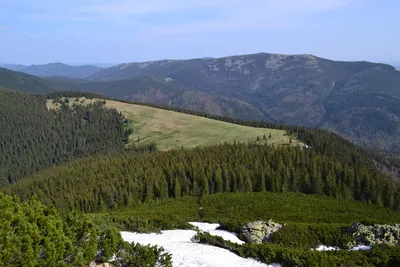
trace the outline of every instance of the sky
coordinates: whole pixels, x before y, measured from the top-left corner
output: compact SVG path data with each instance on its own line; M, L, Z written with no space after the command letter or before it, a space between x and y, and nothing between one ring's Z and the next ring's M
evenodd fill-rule
M329 59L350 61L359 60L400 63L400 15L400 1L394 0L199 0L0 0L0 63L41 64L52 62L77 63L111 63L136 62L163 59L182 59L204 57L216 57L263 52L286 54L311 54Z

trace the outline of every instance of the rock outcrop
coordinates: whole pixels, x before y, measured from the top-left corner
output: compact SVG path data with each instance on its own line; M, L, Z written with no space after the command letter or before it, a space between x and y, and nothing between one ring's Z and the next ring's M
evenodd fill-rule
M354 241L349 244L350 249L351 248L358 245L363 245L372 246L376 244L385 244L391 246L397 245L400 239L400 224L388 225L381 225L375 224L371 226L367 226L359 223L355 223L345 231L353 234Z
M251 222L242 227L242 228L241 232L246 242L251 243L261 244L262 243L269 242L272 236L272 234L276 232L284 226L271 220L267 221L269 222L263 221L259 221Z

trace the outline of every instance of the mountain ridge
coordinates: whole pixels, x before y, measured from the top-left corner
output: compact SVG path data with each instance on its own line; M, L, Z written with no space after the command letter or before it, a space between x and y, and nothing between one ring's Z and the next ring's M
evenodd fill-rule
M378 63L367 61L338 61L327 59L310 54L277 54L273 53L259 52L260 53L255 53L243 55L233 55L220 57L216 58L212 57L207 57L187 59L165 59L149 61L130 62L126 62L107 68L105 68L101 71L87 77L90 80L100 80L105 81L116 80L136 77L134 76L114 77L105 77L102 79L100 78L102 73L105 73L119 69L122 70L133 67L137 67L141 69L145 69L149 66L154 65L164 66L170 64L183 63L187 63L192 62L192 63L201 65L205 63L212 64L218 60L229 60L237 58L250 57L268 56L277 58L288 57L305 57L319 59L333 62L348 63L361 63L380 64L384 65L391 66L391 65L384 63ZM132 73L134 75L138 74ZM231 63L227 63L228 65ZM193 68L193 64L191 65Z
M46 86L63 90L86 91L98 93L114 98L139 102L145 102L196 110L218 115L229 116L246 120L261 120L328 129L366 147L372 147L400 152L400 73L391 65L364 61L350 62L329 60L308 54L300 55L291 55L264 53L232 56L220 58L203 58L184 60L166 60L122 64L96 72L85 79L75 80L63 78L47 78L42 80Z
M102 70L88 77L88 79L102 81L110 81L145 75L174 82L182 87L192 90L204 92L211 95L219 95L223 98L237 99L245 101L263 115L262 119L266 120L317 127L323 127L339 133L351 140L366 146L372 146L400 150L400 140L396 136L400 134L400 111L396 106L396 102L400 97L400 73L391 65L364 61L350 62L329 60L311 55L292 55L257 53L258 54L231 56L213 59L167 60L136 63L126 63L107 69ZM384 144L387 136L396 144ZM237 114L232 114L243 119L249 119Z
M40 64L33 64L28 66L16 64L4 64L0 65L2 67L10 70L23 72L32 75L42 77L54 77L52 76L75 78L84 78L102 69L101 67L95 66L89 64L74 66L66 64L59 62L52 62L54 63Z
M4 68L0 68L0 87L5 87L10 89L23 91L33 93L47 93L52 92L57 90L46 84L41 78L21 72L14 71Z

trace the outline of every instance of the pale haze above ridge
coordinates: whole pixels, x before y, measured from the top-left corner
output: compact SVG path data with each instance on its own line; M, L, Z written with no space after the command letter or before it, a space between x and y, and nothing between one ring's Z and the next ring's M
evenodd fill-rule
M0 38L2 42L0 56L2 62L28 65L55 62L73 62L78 65L88 62L105 62L113 64L125 62L136 62L163 59L180 59L224 56L262 52L286 54L311 54L335 60L366 60L376 62L400 62L400 37L398 33L400 2L395 0L378 1L372 0L252 0L245 1L219 0L186 1L182 0L118 0L114 1L102 0L79 0L61 1L39 0L16 0L0 2Z

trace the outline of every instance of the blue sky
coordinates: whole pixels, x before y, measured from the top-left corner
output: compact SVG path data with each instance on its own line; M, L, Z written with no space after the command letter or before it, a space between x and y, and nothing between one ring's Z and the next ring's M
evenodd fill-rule
M38 64L57 61L71 63L92 63L99 62L116 63L162 59L178 59L211 56L215 57L231 55L264 52L291 54L311 54L336 60L365 60L383 62L400 62L400 0L241 0L64 0L2 0L0 4L0 62L28 64Z

